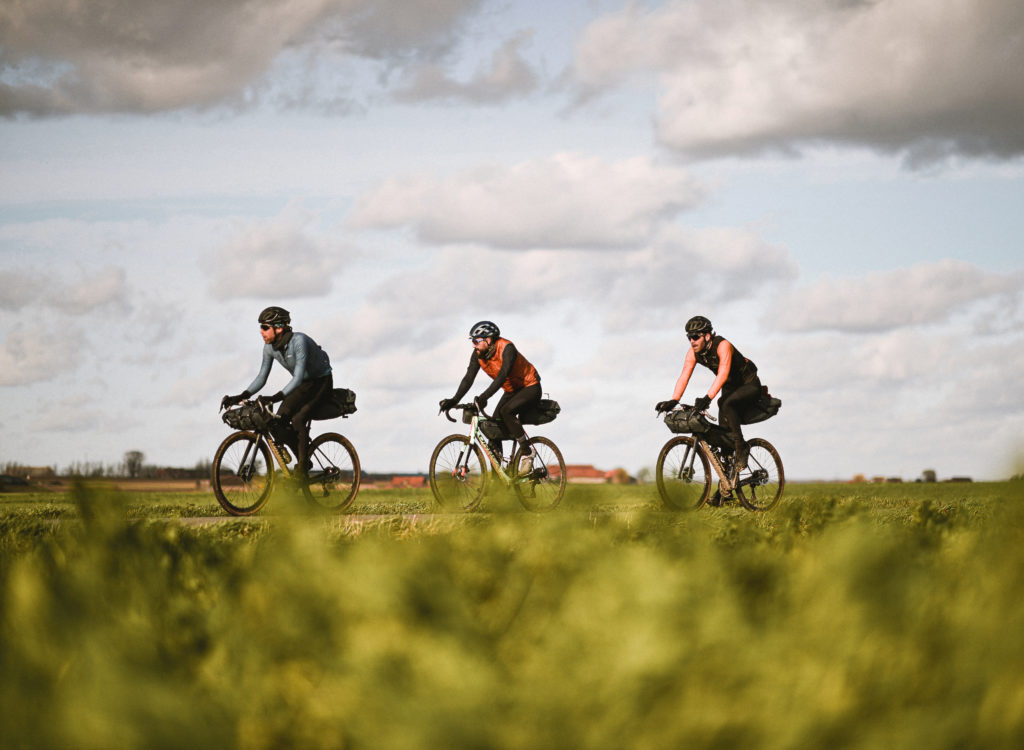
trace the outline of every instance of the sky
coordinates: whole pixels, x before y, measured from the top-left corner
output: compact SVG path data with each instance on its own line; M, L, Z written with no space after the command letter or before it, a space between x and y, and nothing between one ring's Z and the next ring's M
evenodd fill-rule
M425 472L435 442L459 428L437 415L437 402L453 394L470 356L469 327L490 319L540 371L544 391L563 406L558 420L533 431L554 438L568 462L639 471L652 466L669 433L652 408L671 395L686 349L684 322L699 313L751 360L782 407L776 418L744 429L777 445L790 479L850 479L852 475L1000 479L1024 468L1024 4L1017 0L678 0L665 2L490 0L180 0L0 0L0 465L118 464L128 450L141 450L151 465L190 467L210 458L228 430L217 415L221 396L240 392L258 372L262 349L256 316L267 305L279 305L330 355L336 385L356 390L358 413L313 429L343 431L371 472ZM683 399L704 395L714 376L701 368ZM266 393L288 381L275 365Z

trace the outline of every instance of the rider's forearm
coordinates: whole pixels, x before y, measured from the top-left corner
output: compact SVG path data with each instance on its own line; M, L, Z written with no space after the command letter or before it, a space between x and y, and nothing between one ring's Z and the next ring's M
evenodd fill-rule
M467 393L473 382L480 368L478 364L474 358L467 367L467 371L460 384L452 400L458 402Z

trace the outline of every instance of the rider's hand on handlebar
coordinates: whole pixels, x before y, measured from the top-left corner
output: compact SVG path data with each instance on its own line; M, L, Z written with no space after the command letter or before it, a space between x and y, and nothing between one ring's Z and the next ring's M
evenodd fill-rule
M658 402L655 407L656 412L661 413L670 411L678 404L678 400L674 399L670 399L664 401Z
M700 397L695 400L694 404L694 408L698 411L702 412L707 410L711 403L711 398L705 395Z
M225 395L222 399L220 406L221 410L227 409L247 399L249 395L246 391L242 393L234 396Z
M488 399L482 395L474 398L473 403L479 413L483 415Z
M439 408L440 412L444 412L449 410L454 407L458 402L454 399L447 398L439 400Z

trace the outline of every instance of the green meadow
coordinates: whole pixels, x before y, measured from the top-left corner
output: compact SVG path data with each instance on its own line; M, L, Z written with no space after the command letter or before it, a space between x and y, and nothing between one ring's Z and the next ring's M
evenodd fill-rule
M0 495L0 746L7 748L388 748L638 748L1024 748L1024 482L884 485L790 485L776 510L756 515L734 505L678 514L662 512L653 487L571 486L561 508L550 514L527 514L507 494L488 497L476 515L432 515L428 491L363 491L350 517L310 515L292 496L274 496L262 516L210 524L189 520L223 515L211 494L120 493L82 484L66 494Z

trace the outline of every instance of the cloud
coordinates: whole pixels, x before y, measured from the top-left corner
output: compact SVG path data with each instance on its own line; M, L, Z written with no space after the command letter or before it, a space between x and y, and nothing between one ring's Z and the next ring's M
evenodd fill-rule
M699 184L681 169L660 165L643 156L614 162L575 153L563 153L510 166L484 165L443 180L414 176L390 181L355 203L349 223L356 228L413 227L421 240L431 243L478 243L505 249L556 248L623 248L643 245L659 225L698 203L705 193Z
M0 4L0 115L26 114L36 116L105 112L149 112L250 103L259 97L259 85L277 61L302 58L307 66L332 66L352 57L395 60L436 56L450 47L460 19L477 8L480 0L445 0L424 5L393 0L228 0L212 3L201 0L168 3L157 0L109 0L99 7L70 0L34 0L30 3Z
M944 323L953 315L976 303L994 299L1009 300L1017 310L1017 303L1012 303L1024 287L1024 277L1020 273L1004 275L987 273L970 263L956 260L945 260L935 263L919 264L906 269L873 273L859 279L845 280L826 279L789 292L775 304L765 317L768 326L777 330L805 332L831 330L859 333L884 331L913 326Z
M582 90L593 92L617 85L631 75L653 71L661 81L656 126L662 142L695 157L791 148L823 141L864 145L888 152L903 152L912 163L933 161L952 154L1006 158L1024 154L1024 77L1011 73L1024 67L1024 6L1016 0L954 0L937 4L929 0L827 0L819 3L806 0L674 0L647 12L640 3L596 20L584 31L577 45L573 73Z
M25 272L15 271L0 271L0 309L20 310L33 304L48 306L69 314L82 314L111 304L127 308L128 290L124 268L110 266L99 270L94 275L69 283L54 278L47 282L43 274L32 269Z
M11 310L19 310L25 307L38 298L45 286L43 280L38 275L25 273L17 271L0 271L0 309Z
M313 234L308 227L316 217L293 204L280 215L268 220L257 220L239 227L234 236L214 251L212 258L204 261L203 265L213 278L209 289L214 296L223 299L246 297L271 297L275 298L324 296L332 290L334 274L341 268L347 252L331 241Z
M405 81L393 94L398 101L415 102L433 100L445 100L475 104L498 104L514 97L527 95L537 88L538 78L532 67L522 57L520 49L532 34L525 32L507 41L495 52L488 68L480 68L471 79L464 82L456 80L449 75L445 66L439 63L427 63L408 70Z
M62 373L74 369L79 363L80 339L77 331L66 328L56 333L41 327L24 328L8 329L0 348L0 386L19 386L53 379Z
M78 282L61 286L54 290L50 296L50 304L65 312L73 314L82 314L107 305L119 305L127 308L127 296L126 275L124 269L117 267L107 267L97 273Z

